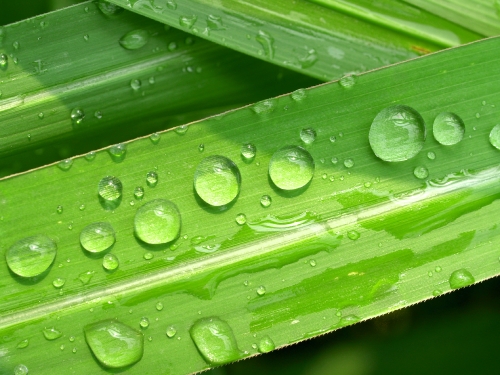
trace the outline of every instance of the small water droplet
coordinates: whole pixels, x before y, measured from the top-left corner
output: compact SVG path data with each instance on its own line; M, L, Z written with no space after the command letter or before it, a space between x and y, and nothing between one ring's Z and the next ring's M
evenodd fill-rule
M150 260L154 258L154 257L153 253L149 252L148 252L144 254L143 258L146 260Z
M87 271L80 274L79 274L78 278L83 285L87 285L91 280L93 278L94 272L95 271ZM93 311L92 308L91 311Z
M113 271L116 270L119 266L119 261L117 257L113 254L106 254L103 258L102 264L105 269L109 271Z
M434 160L436 156L434 152L430 151L427 154L428 159L433 160Z
M142 200L144 196L144 188L143 188L139 186L134 189L134 195L135 199L140 200Z
M270 59L273 59L274 55L274 38L268 33L262 30L259 30L257 35L256 35L255 39L262 47L262 53Z
M66 159L61 161L57 164L60 169L64 171L68 171L71 167L73 164L73 160L70 158Z
M241 155L243 160L246 161L251 161L255 158L256 154L256 147L254 144L250 143L246 143L242 145L241 150Z
M140 360L143 356L144 338L142 333L130 327L115 320L104 320L84 327L85 337L87 343L97 360L104 366L108 368L121 368L132 365Z
M359 239L360 235L356 230L351 230L347 232L347 234L348 238L352 240L356 240Z
M435 119L433 125L433 131L434 137L440 144L449 146L456 144L462 140L464 135L465 130L465 126L461 118L457 115L453 113L449 112L445 112L438 114Z
M65 279L60 277L53 280L52 283L55 288L59 289L63 287L65 283Z
M135 91L139 90L140 89L142 84L141 80L137 79L132 79L130 82L130 87Z
M108 152L114 162L121 162L125 159L127 147L127 145L123 143L122 143L115 145L108 148Z
M22 364L18 364L14 369L14 375L27 375L29 371L28 370L27 366L26 366Z
M311 144L315 141L316 137L316 132L314 129L310 128L305 128L300 131L300 137L302 141L306 144Z
M259 340L258 347L259 352L264 353L270 352L271 351L275 349L275 345L273 341L270 337L266 335Z
M146 45L149 39L148 31L140 29L136 29L129 32L124 35L119 41L120 45L124 48L130 50L134 50L139 49Z
M235 220L238 225L244 225L246 222L246 215L242 213L241 213L237 215Z
M329 139L331 143L335 143L336 142L336 138L333 134Z
M158 144L161 138L161 135L158 133L154 133L152 134L151 134L149 138L150 138L151 142L156 145L157 144Z
M177 331L175 328L176 327L171 326L167 328L166 333L167 337L172 338L176 335Z
M274 153L269 164L269 175L274 184L279 188L283 190L294 190L302 188L310 182L314 174L315 167L313 158L308 151L301 147L297 146L285 146Z
M180 16L179 19L179 24L182 28L183 27L190 29L194 26L197 20L197 16L196 15L192 15L190 16Z
M139 324L141 328L145 329L148 328L150 323L148 318L146 317L142 317L140 320Z
M180 135L184 135L188 130L189 127L186 125L181 125L174 129L176 133Z
M238 168L234 162L223 156L215 155L204 158L199 164L194 175L194 185L196 192L201 199L212 206L223 206L228 204L235 200L239 193L241 182L241 176Z
M12 45L16 51L17 50L20 48L20 43L18 41L14 41Z
M118 15L123 12L123 8L121 8L121 7L111 3L106 0L98 0L97 5L99 9L105 16L109 17L113 17Z
M276 99L269 99L258 102L251 107L252 109L255 113L260 115L265 114L269 114L273 112L275 110L276 106Z
M440 271L441 273L442 269L440 266L436 266L435 268L435 272L439 273Z
M163 303L159 302L158 302L155 307L156 307L156 310L159 311L163 310L164 306Z
M232 330L228 323L216 317L197 320L190 330L190 335L202 357L211 365L221 365L241 358L241 353L237 346L236 339Z
M205 148L204 144L200 144L198 147L199 152L203 152Z
M304 100L307 96L307 91L304 89L298 89L291 93L291 96L292 100L297 101L297 102L300 101Z
M176 205L170 201L163 199L156 199L145 204L136 211L134 222L134 230L137 237L146 243L151 244L161 244L170 242L174 240L179 236L181 227L181 216Z
M344 166L347 168L352 168L354 165L354 160L350 158L344 160Z
M43 331L43 334L46 339L50 341L55 340L61 337L62 336L62 332L53 327L49 328L45 328Z
M211 31L225 30L226 28L223 24L222 18L218 16L214 15L209 15L206 20L207 26L207 28Z
M369 133L369 142L372 149L376 156L385 161L392 162L397 162L407 160L416 156L423 147L426 136L425 122L417 111L410 107L402 105L396 105L385 108L377 114L371 125Z
M475 116L478 120L480 117L480 113L476 113Z
M315 267L317 264L315 260L313 259L309 260L309 262L310 266Z
M107 176L100 180L98 187L98 193L99 197L105 201L112 202L119 201L122 195L123 186L120 180L113 176Z
M433 291L433 296L438 296L442 294L442 291L438 289L437 289Z
M350 89L356 84L357 76L352 74L348 74L346 75L345 75L338 81L340 86L346 89Z
M151 171L146 174L146 181L148 186L150 187L154 187L157 185L158 181L158 175L156 172L152 171Z
M496 148L500 150L500 124L496 124L492 129L489 135L489 140L491 144L492 145Z
M8 61L8 56L5 54L0 54L0 67L1 69L5 69L7 67Z
M56 211L58 214L62 214L63 212L63 207L62 205L58 205L56 209Z
M90 38L88 34L85 34L83 37L83 38L85 41L89 41L89 37Z
M85 114L82 108L77 107L71 110L70 117L74 126L76 126L80 125L83 121L85 117Z
M472 284L476 281L475 280L473 276L468 270L464 269L460 269L455 271L450 275L449 282L451 289L455 289L467 286Z
M25 348L29 346L29 339L25 339L21 341L17 344L16 348L21 349Z
M16 242L8 249L5 255L7 264L12 272L23 277L35 277L45 272L53 262L56 256L57 248L55 242L45 235L34 235L36 236L27 237Z
M259 296L263 296L266 292L266 288L262 285L260 286L256 289L256 291Z
M260 203L262 207L266 208L270 206L272 202L272 200L270 196L268 195L263 195L260 200Z
M85 159L88 161L92 161L94 160L96 156L96 152L95 151L91 151L89 152L85 155Z
M414 170L413 172L416 178L417 177L419 179L425 179L428 177L429 173L427 168L423 166L417 166Z

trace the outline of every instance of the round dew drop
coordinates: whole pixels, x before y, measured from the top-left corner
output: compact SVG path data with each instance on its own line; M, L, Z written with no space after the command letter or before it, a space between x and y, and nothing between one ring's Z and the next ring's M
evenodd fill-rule
M268 195L263 195L260 200L261 206L265 208L269 207L271 205L272 201L271 197Z
M144 329L148 328L150 323L148 318L146 317L142 317L139 323L140 327Z
M435 119L433 125L433 133L434 137L440 144L448 146L456 144L462 140L465 132L465 126L461 118L457 115L453 113L449 112L444 112L437 115Z
M173 241L179 236L181 225L181 216L176 205L170 201L163 199L156 199L145 204L136 211L134 222L134 228L136 236L145 243L152 244L161 244Z
M116 270L119 266L119 261L117 257L113 254L106 254L103 258L102 264L105 269L109 271L113 271Z
M236 219L236 223L241 226L242 224L243 226L246 222L246 215L242 213L241 213L237 215L235 221Z
M146 178L147 185L150 187L154 187L157 185L158 181L158 175L156 172L152 171L151 171L147 173Z
M105 16L110 17L114 17L122 13L123 9L123 8L111 3L106 0L98 0L97 5L99 9Z
M57 249L55 242L45 235L36 235L22 239L13 244L6 252L6 258L7 264L11 271L16 274L23 277L34 277L39 275L46 271L54 261L56 255Z
M241 155L244 161L250 161L254 159L256 155L256 146L251 143L245 143L247 144L243 144L241 148Z
M55 288L59 289L63 287L65 283L65 279L63 278L55 278L52 283Z
M265 287L261 285L262 286L259 286L256 290L256 291L259 296L263 296L266 292L266 288Z
M25 365L21 364L18 364L14 369L14 375L27 375L29 373L28 369Z
M144 188L143 188L139 186L134 189L134 195L135 199L140 200L142 200L144 196Z
M416 178L417 177L419 179L425 179L428 177L429 173L427 168L423 166L417 166L414 170L413 172Z
M199 197L211 206L223 206L228 204L235 200L239 193L241 182L241 176L238 167L229 159L223 156L217 155L207 157L201 161L196 170L194 177L194 187Z
M116 320L104 320L84 327L85 338L88 345L98 361L104 366L108 368L122 368L133 364L139 361L143 357L144 343L144 338L142 333Z
M121 198L122 194L123 187L121 181L117 178L113 176L107 176L100 180L98 187L98 193L99 197L106 201L111 202L115 202Z
M104 222L96 222L98 223L93 223L87 226L81 231L80 236L80 242L83 248L88 251L92 253L99 253L104 251L108 249L115 243L116 239L115 232L113 228L110 223Z
M77 107L72 110L70 114L70 118L71 118L73 125L78 126L76 125L80 125L83 121L85 117L85 113L84 113L83 109Z
M137 79L134 79L130 81L130 87L135 91L139 90L142 85L142 84L141 80Z
M166 334L168 338L172 338L176 335L177 331L175 328L176 327L171 326L167 328L166 333Z
M50 341L56 340L56 339L60 338L63 334L62 332L53 327L51 328L46 328L43 330L43 334L46 339Z
M126 151L127 145L122 143L109 147L108 151L113 161L118 162L120 162L124 160L126 153Z
M311 128L301 129L300 136L301 140L306 144L311 144L315 141L316 137L316 131L313 129Z
M297 146L285 146L274 153L269 164L269 175L274 184L279 188L283 190L293 190L301 188L307 185L311 180L314 174L315 167L313 158L308 151L301 147Z
M450 275L449 281L450 287L451 289L455 289L467 286L472 284L476 281L475 280L473 276L468 270L464 269L460 269L455 271Z
M266 353L271 351L275 349L275 345L273 341L270 337L266 335L267 336L262 337L258 344L258 349L260 353Z
M396 162L408 160L416 156L423 147L426 137L425 121L417 111L410 107L402 105L396 105L385 108L376 116L371 125L369 133L369 143L375 155L381 159L388 162Z
M492 146L494 146L496 149L500 150L500 124L496 124L492 129L489 136L489 140Z
M141 48L146 45L149 39L148 31L141 29L136 29L138 30L133 30L124 35L119 41L120 45L124 48L130 50L135 50Z
M307 96L307 91L304 89L298 89L291 93L291 96L292 100L297 101L297 102L300 101L304 100Z
M350 89L351 88L355 85L357 78L355 75L350 74L344 76L338 81L340 86L346 89Z
M156 145L157 144L158 144L161 138L161 135L158 133L154 133L152 134L151 134L149 138L150 138L151 142Z

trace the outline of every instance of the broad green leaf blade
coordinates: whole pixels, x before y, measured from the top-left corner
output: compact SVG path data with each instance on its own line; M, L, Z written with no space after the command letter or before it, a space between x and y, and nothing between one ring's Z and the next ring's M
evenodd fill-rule
M281 0L270 1L262 0L249 2L240 0L217 2L202 0L175 1L169 0L112 0L111 2L136 12L241 52L303 73L322 80L337 79L347 73L362 72L440 49L438 45L374 25L304 0L294 1Z
M403 0L406 2L421 8L442 17L471 30L486 36L494 36L500 34L500 3L496 0L407 0Z
M500 38L493 38L364 74L349 88L336 82L272 99L164 133L156 144L146 138L129 142L125 158L118 162L102 149L93 161L78 157L67 172L54 165L0 181L0 251L4 254L15 252L22 238L45 234L58 244L55 262L46 272L29 280L15 275L2 257L0 267L1 303L0 307L1 369L6 372L21 364L40 374L65 373L107 373L96 359L106 355L91 351L84 338L84 328L113 318L131 328L130 337L139 329L145 337L143 358L126 369L131 374L165 373L186 374L277 348L392 311L500 274L498 258L499 152L488 139L499 112ZM386 106L411 105L425 120L428 137L418 155L404 162L384 162L375 156L368 141L372 121ZM156 199L170 199L178 208L183 222L177 241L163 245L147 245L136 237L144 235L134 228L135 211ZM313 180L302 188L288 193L273 185L275 167L267 169L274 153L286 145L302 145L316 162ZM241 188L236 199L225 207L211 207L201 200L232 193L224 188L194 192L193 187L212 178L208 168L196 174L201 181L193 181L199 162L217 154L233 160L241 175ZM107 253L117 256L120 266L113 272L103 270L103 255L88 253L79 243L80 231L94 222L109 222L116 234L116 242ZM433 120L444 111L459 114L465 125L464 139L452 146L442 146L432 137ZM123 198L112 207L99 203L98 184L104 176L117 176L123 185ZM242 160L240 146L250 141L257 149L254 159ZM157 186L146 187L147 172L158 173ZM394 123L411 129L408 118L399 116ZM145 188L143 200L133 198L137 185ZM304 172L289 174L289 183L294 183ZM14 270L19 261L8 257ZM237 181L235 172L224 181ZM226 170L222 161L213 168ZM224 350L218 337L226 338ZM115 347L111 340L103 348Z
M474 41L482 38L482 36L440 17L397 0L383 2L376 2L365 0L309 0L311 1L341 12L343 12L356 18L365 20L397 31L406 33L410 35L419 37L430 42L446 47L450 47Z
M0 55L6 55L6 64L0 68L0 151L2 175L21 171L77 154L181 124L177 118L190 114L189 121L302 87L318 83L314 80L235 52L140 16L128 11L123 11L112 17L105 16L92 1L7 26L2 28ZM120 43L121 38L135 30L144 30L148 41L143 47L133 50L126 49ZM78 124L80 117L71 118L71 112L79 108L84 116Z

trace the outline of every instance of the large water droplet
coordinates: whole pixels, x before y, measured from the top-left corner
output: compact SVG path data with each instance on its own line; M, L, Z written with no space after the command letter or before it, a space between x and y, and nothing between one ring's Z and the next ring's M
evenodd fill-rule
M97 5L100 10L105 16L109 17L113 17L118 15L122 13L123 9L123 8L120 7L105 0L98 0Z
M300 137L302 141L306 144L311 144L315 141L316 137L316 132L314 129L310 128L305 128L300 131Z
M125 158L127 148L127 144L122 143L111 146L108 150L108 151L111 157L114 162L122 162Z
M279 188L285 190L293 190L301 188L308 184L313 177L315 168L314 161L310 153L303 148L298 146L285 146L273 154L269 164L269 175L274 184Z
M451 289L455 289L467 286L472 284L476 281L475 280L473 276L468 270L464 269L460 269L455 271L450 275L449 282Z
M233 201L239 193L241 182L241 176L238 167L229 159L223 156L215 155L203 159L197 167L194 177L194 185L196 192L201 199L212 206L223 206Z
M492 145L496 148L500 150L500 124L496 124L492 129L489 136L489 140Z
M237 346L236 339L232 330L228 323L216 317L198 320L191 328L190 333L191 337L200 353L209 364L216 365L220 365L237 360L241 357L241 353Z
M22 364L18 364L14 369L14 375L27 375L29 372L27 366L26 366Z
M62 332L53 327L49 328L45 328L43 331L43 334L46 339L50 341L55 340L61 337L62 336Z
M40 275L48 269L54 260L56 255L57 249L55 242L45 235L37 235L25 238L18 241L9 248L6 253L6 261L11 271L20 276L25 277L34 277Z
M110 368L120 368L131 365L139 361L143 355L144 339L142 333L130 327L115 320L104 320L84 327L85 338L88 345L99 362L104 366Z
M98 223L93 223L87 226L81 231L80 236L80 242L83 248L88 251L92 253L97 253L102 252L110 248L114 244L116 239L115 234L113 227L109 223L105 222L96 222Z
M109 271L113 271L116 270L119 266L119 261L117 257L113 254L106 254L103 258L102 264L105 269Z
M98 193L100 198L107 202L114 202L118 201L121 197L123 188L121 181L117 178L113 176L107 176L100 180L98 187Z
M264 353L270 352L271 351L275 349L275 345L273 341L270 337L266 335L267 336L262 337L258 344L258 348L259 352Z
M149 244L161 244L173 241L179 236L181 225L181 216L176 205L170 201L163 199L156 199L145 204L137 210L134 220L134 228L136 236L141 240Z
M402 105L395 105L383 109L375 118L372 123L369 133L369 142L373 151L377 157L385 161L392 162L404 161L412 158L417 155L422 148L424 144L426 136L425 122L421 116L417 111L410 107Z
M72 110L70 114L70 117L74 126L76 126L80 125L83 121L85 117L85 115L84 110L78 107Z
M463 138L465 130L465 126L461 118L457 115L453 113L449 112L445 112L438 114L435 119L433 125L433 131L434 137L440 144L445 145L453 145L461 141Z
M149 39L148 31L141 29L136 29L125 34L119 41L120 45L126 49L131 50L135 50L141 48L146 45Z

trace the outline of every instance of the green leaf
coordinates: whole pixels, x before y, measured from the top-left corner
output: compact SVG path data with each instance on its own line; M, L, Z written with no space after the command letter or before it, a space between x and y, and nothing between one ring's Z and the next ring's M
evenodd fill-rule
M297 71L322 80L337 79L347 73L362 72L438 50L441 46L414 36L387 29L303 0L292 2L283 0L231 1L216 2L205 0L188 0L184 1L166 0L111 0L111 2L136 12L241 52Z
M108 329L116 319L123 337L132 337L137 329L145 336L142 359L126 368L130 374L166 372L182 375L293 343L372 317L377 316L498 275L500 230L496 222L499 205L498 149L490 145L489 135L497 120L500 97L498 89L500 38L493 38L363 74L349 82L334 82L265 101L161 134L161 139L139 139L119 147L97 152L95 159L75 158L69 168L53 165L0 181L0 249L3 254L25 236L46 235L57 244L57 256L51 267L39 276L24 278L11 271L2 257L0 267L0 335L1 371L8 372L21 363L37 374L108 372L98 359L110 351L99 352L84 338L84 326ZM158 199L171 200L183 219L179 239L163 245L149 245L134 236L134 218L138 208ZM389 112L395 112L390 122L412 132L425 121L428 137L415 157L401 162L385 162L376 157L374 142L392 141L399 128L371 141L374 119L383 124ZM275 152L290 144L303 147L289 156L289 163L307 163L307 151L315 162L313 180L297 190L278 189L269 168ZM225 192L240 172L239 195L227 206L209 206L193 188L195 174L202 159L219 154L235 163L232 168L214 163L214 192ZM105 254L117 257L120 266L113 271L103 267L103 253L93 254L79 247L80 232L91 223L108 222L116 232L116 242ZM431 134L433 121L441 112L453 112L464 121L464 139L448 147L437 142ZM98 341L113 347L122 345L114 335L94 335ZM99 180L112 175L122 182L103 185L109 194L98 194ZM241 146L249 142L256 147L255 157L241 157ZM147 172L156 172L158 181L146 187ZM136 186L145 186L142 201L133 197ZM307 173L300 168L289 177L294 180ZM116 191L123 191L121 199L114 199ZM136 350L127 361L140 357ZM403 138L395 146L404 147Z
M492 36L500 34L500 2L497 0L403 0L406 2L426 10L451 21L461 26L486 36Z
M95 149L212 115L235 107L318 83L317 81L235 52L127 11L107 17L92 1L1 28L0 55L5 55L6 64L0 68L0 158L0 175L6 175L32 168ZM147 43L141 48L132 50L123 47L123 37L142 34Z

